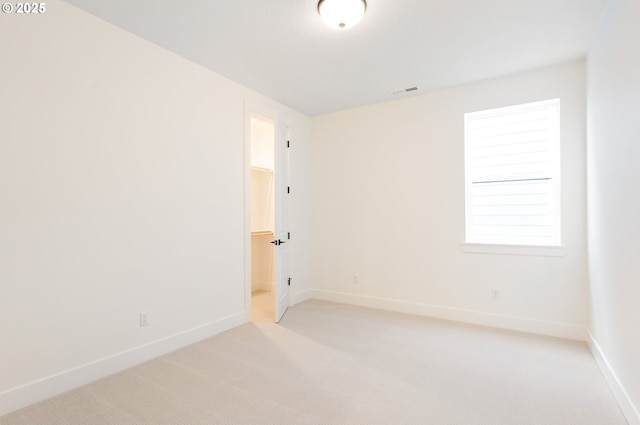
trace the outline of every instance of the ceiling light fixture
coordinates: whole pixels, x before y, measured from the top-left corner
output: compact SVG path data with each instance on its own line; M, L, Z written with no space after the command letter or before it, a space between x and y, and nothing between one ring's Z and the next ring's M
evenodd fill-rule
M367 6L365 0L320 0L318 4L318 11L324 23L333 29L340 30L351 28L361 21L364 15Z

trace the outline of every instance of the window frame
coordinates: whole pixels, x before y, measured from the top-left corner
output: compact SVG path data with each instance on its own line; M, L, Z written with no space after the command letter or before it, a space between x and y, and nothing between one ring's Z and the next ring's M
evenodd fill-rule
M524 255L559 256L565 255L562 246L561 208L561 104L559 98L545 100L519 104L467 113L464 114L464 147L465 213L465 230L463 246L463 252ZM549 109L553 117L550 128L551 132L549 151L551 165L549 174L551 181L549 191L553 237L550 242L541 244L534 244L523 241L514 243L483 238L473 237L473 208L472 187L473 183L470 171L470 146L473 142L469 135L469 123L475 119L497 117L520 112L539 110L542 108ZM500 181L508 182L509 178Z

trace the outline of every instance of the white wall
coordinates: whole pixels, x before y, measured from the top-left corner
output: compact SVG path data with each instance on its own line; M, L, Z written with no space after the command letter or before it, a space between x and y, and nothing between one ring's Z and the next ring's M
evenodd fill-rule
M588 144L590 301L591 313L590 331L598 354L630 423L640 424L640 313L638 306L640 298L640 250L637 245L640 240L640 199L638 187L640 180L640 122L637 115L640 110L640 51L637 44L640 39L640 3L636 0L612 0L588 57Z
M308 180L305 164L308 153L309 119L192 63L57 0L49 0L45 14L29 16L7 15L0 16L0 48L2 64L0 87L0 414L236 325L245 321L245 102L250 101L278 111L296 131L292 171L297 186L303 188ZM293 260L294 292L305 289L305 258L308 221L304 195L292 198L291 221L300 255ZM139 312L148 312L150 326L139 328Z
M312 118L312 226L314 238L314 295L324 298L581 339L585 338L587 307L585 187L585 91L584 61L578 61L553 67ZM562 181L563 257L544 257L463 253L460 246L464 238L464 142L463 113L547 99L561 98L562 135ZM491 288L500 290L500 300L490 300Z

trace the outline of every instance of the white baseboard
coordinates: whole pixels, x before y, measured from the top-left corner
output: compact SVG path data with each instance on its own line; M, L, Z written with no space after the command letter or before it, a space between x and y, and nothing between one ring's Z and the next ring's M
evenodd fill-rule
M306 290L292 294L291 295L290 301L290 305L294 305L299 303L313 298L314 296L314 291L312 290Z
M619 406L629 425L640 425L640 412L633 403L624 388L621 384L616 374L597 343L589 331L587 343L595 360L603 374L618 403Z
M569 324L545 321L520 317L501 315L469 310L397 300L314 289L310 298L399 312L479 325L563 338L581 341L587 341L587 331L585 327Z
M210 337L245 323L245 315L243 311L192 329L107 357L16 388L11 389L0 393L0 416L1 416L107 376Z

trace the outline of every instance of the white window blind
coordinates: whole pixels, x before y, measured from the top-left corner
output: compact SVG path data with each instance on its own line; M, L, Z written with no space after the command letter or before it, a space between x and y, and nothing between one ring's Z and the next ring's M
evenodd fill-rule
M559 99L544 101L465 114L466 221L466 243L549 246L560 246L559 143Z

